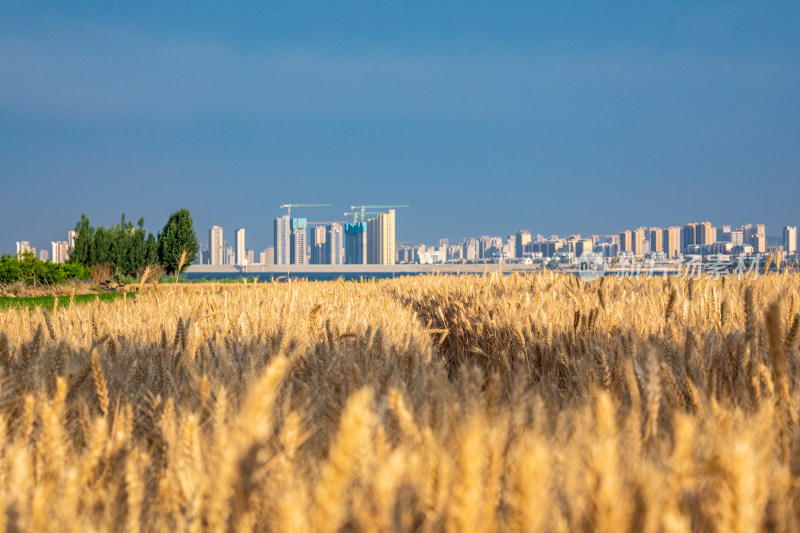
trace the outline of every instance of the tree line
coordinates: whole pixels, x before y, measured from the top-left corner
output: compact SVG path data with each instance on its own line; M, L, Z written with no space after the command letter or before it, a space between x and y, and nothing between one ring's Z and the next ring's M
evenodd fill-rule
M91 267L99 265L113 265L116 274L135 276L148 265L161 265L169 274L178 271L182 253L186 252L181 270L193 262L197 254L199 246L192 219L188 210L182 209L171 214L167 222L157 236L144 230L144 218L140 218L135 226L123 212L119 223L109 228L92 226L87 216L83 213L75 228L77 235L69 256L69 263Z
M92 270L79 264L55 264L51 262L38 260L31 251L18 255L3 254L0 258L0 284L12 284L18 282L23 282L28 285L40 284L48 285L61 283L72 280L82 280L92 277Z

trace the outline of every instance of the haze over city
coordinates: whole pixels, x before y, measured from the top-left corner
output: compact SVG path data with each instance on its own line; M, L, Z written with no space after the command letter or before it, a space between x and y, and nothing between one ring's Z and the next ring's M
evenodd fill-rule
M143 215L147 231L157 232L172 211L185 207L191 212L201 241L210 227L247 228L249 242L258 250L273 243L273 219L282 213L278 206L290 202L327 203L332 207L299 214L311 220L334 221L352 204L410 204L397 214L397 240L436 244L439 239L513 234L522 229L545 235L612 234L642 226L667 227L708 220L716 225L766 223L768 236L780 237L783 226L798 226L800 109L800 38L796 35L800 6L791 2L718 4L702 3L663 6L587 2L557 5L435 7L423 2L399 5L347 4L236 5L203 3L128 5L85 2L62 4L7 2L0 18L0 169L3 205L0 211L0 253L13 253L15 241L26 240L41 248L64 238L83 212L97 225L115 225L123 211L134 221Z

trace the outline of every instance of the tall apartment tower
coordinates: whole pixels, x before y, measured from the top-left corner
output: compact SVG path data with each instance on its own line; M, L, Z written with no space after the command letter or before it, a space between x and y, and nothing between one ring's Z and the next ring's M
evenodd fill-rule
M286 265L290 264L290 247L291 235L290 220L288 214L274 219L274 264L279 265Z
M58 241L54 242L51 242L52 262L55 263L66 263L69 258L69 247L67 241Z
M462 247L462 256L465 260L470 261L475 261L478 257L478 240L472 238L465 241Z
M681 245L680 241L681 239L681 228L677 227L670 227L663 230L663 250L669 259L674 259L680 256Z
M590 239L578 239L575 243L575 257L581 257L583 253L588 252L593 252L593 241Z
M344 225L345 251L345 264L367 264L367 227L365 222L356 222Z
M639 228L633 231L633 251L634 255L638 257L644 255L645 245L645 235L647 231L646 228Z
M274 247L269 245L264 251L259 254L259 263L266 265L275 265L275 260Z
M765 224L747 224L737 228L737 231L742 231L744 244L749 244L754 246L754 252L760 252L756 248L758 244L757 239L762 236L765 240ZM762 253L765 250L761 250Z
M712 226L711 222L703 222L697 225L697 244L704 245L710 245L716 243L716 227Z
M620 245L620 252L633 252L632 236L632 232L630 230L626 230L621 232L619 237Z
M24 253L32 250L30 243L31 242L25 241L17 241L16 244L16 255L19 256Z
M797 249L797 227L787 226L783 228L783 241L784 249L786 253L791 254L796 253Z
M75 241L77 237L77 232L73 230L69 230L71 231L68 231L68 238L67 240L69 249L73 249L75 244Z
M326 227L326 256L328 264L339 265L344 264L343 251L343 229L341 225L337 223L334 223Z
M522 258L527 246L532 240L530 231L525 230L517 231L515 244L516 254L516 258Z
M368 249L368 264L383 264L390 265L395 263L396 256L395 249L395 210L390 210L386 213L382 213L367 221Z
M766 253L766 240L765 236L756 234L751 237L751 244L753 247L755 253L759 253L761 254Z
M224 261L224 253L223 230L221 226L213 226L209 231L209 247L210 265L223 265Z
M291 225L290 244L290 264L297 265L304 265L308 264L308 259L306 247L307 239L307 219L303 218L292 218L290 221Z
M684 250L687 250L689 246L699 244L697 236L698 231L697 229L698 223L687 223L683 228L683 244Z
M245 229L241 228L235 230L235 265L244 265L247 258L247 252L245 246Z
M651 228L649 236L650 246L650 252L664 252L663 239L663 230L659 228Z
M329 264L326 257L327 248L326 245L326 228L323 226L317 226L310 229L311 239L311 244L310 242L311 249L310 264L320 265L323 264Z

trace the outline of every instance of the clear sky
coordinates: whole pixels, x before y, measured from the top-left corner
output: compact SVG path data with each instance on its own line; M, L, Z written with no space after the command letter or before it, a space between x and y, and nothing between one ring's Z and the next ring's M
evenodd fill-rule
M339 220L352 203L412 204L397 214L398 241L427 241L485 234L506 235L525 228L537 233L613 233L643 225L664 226L708 219L715 224L767 223L769 235L780 235L782 226L800 223L800 2L429 2L116 2L0 1L0 252L13 252L17 239L41 247L64 238L83 212L96 224L112 225L122 213L135 220L144 215L147 230L158 232L172 210L189 208L201 241L207 239L210 225L222 225L230 242L235 228L246 227L249 246L260 249L272 242L272 221L282 203L330 203L335 207L297 211L311 220Z

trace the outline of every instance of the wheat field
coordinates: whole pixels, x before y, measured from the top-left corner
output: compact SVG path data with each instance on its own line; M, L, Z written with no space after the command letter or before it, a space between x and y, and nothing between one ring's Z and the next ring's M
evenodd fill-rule
M309 282L143 287L136 298L84 305L61 304L53 312L0 311L0 529L8 531L616 531L797 531L800 527L800 444L798 386L799 274L772 274L752 280L606 279L587 284L571 276L547 273L533 275L421 276L367 283Z

